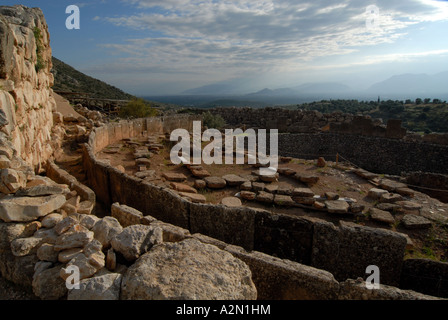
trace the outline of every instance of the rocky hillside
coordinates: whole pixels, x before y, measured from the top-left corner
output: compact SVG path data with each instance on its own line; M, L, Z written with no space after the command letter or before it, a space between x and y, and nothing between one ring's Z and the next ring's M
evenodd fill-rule
M88 93L95 98L125 100L129 100L133 98L133 96L124 92L121 90L104 82L89 76L75 69L69 65L54 57L52 57L53 68L51 72L54 74L54 83L53 90L58 91L79 92Z

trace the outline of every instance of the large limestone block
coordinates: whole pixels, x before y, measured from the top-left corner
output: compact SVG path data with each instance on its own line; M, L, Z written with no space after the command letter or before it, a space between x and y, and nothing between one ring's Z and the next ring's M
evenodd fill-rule
M246 264L229 253L222 250L215 246L202 243L192 238L176 243L165 243L154 246L152 250L142 256L128 269L123 278L121 296L122 300L173 300L177 299L188 300L251 300L257 298L257 292L251 277L251 271Z
M150 250L153 245L163 242L163 233L161 228L143 225L133 225L123 229L121 233L112 238L111 243L112 247L116 252L120 252L128 261L134 261L143 254Z
M52 195L54 196L27 198L27 197L12 198L6 199L0 201L0 219L6 222L23 222L32 221L45 216L62 207L66 200L64 195Z

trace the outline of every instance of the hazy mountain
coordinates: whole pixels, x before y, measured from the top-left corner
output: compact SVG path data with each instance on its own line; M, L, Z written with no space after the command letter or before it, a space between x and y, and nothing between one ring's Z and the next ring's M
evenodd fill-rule
M290 88L281 88L272 90L267 88L260 91L253 93L247 95L249 96L266 96L270 97L277 96L299 96L315 94L325 94L323 95L345 93L350 91L350 87L340 83L328 82L323 83L306 83L299 86L294 87Z
M252 90L258 90L252 79L234 79L211 84L187 90L181 93L181 95L217 95L223 96L228 95L242 95L246 94Z
M442 72L434 75L422 74L406 74L396 75L384 81L376 83L369 88L368 91L380 94L408 94L412 95L425 94L439 94L448 92L448 71L446 72Z
M267 88L264 89L257 92L248 94L247 96L291 96L296 95L296 93L293 89L289 88L281 88L272 90Z

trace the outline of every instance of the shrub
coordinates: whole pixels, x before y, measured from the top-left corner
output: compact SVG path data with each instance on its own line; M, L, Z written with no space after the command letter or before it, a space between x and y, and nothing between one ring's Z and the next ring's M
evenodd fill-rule
M143 99L139 98L135 98L126 105L120 109L119 116L123 118L141 118L157 116L158 112L153 106L149 103Z
M203 125L208 128L219 129L223 128L226 124L225 120L219 115L214 115L209 111L206 112L202 114L203 118Z

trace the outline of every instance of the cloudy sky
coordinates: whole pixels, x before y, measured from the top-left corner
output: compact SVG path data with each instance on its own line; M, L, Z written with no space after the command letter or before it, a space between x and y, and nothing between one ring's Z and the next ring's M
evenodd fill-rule
M255 91L266 87L275 88L297 86L303 83L337 81L348 85L355 89L362 89L396 74L411 73L433 74L448 70L448 1L426 0L373 0L369 1L351 0L248 0L96 0L81 2L62 0L23 0L22 4L43 9L49 25L54 56L82 71L136 95L153 95L176 94L188 89L223 81L243 79L242 90ZM81 18L79 30L67 30L64 23L69 15L64 12L71 3L80 7ZM17 1L1 0L4 5L18 4Z

